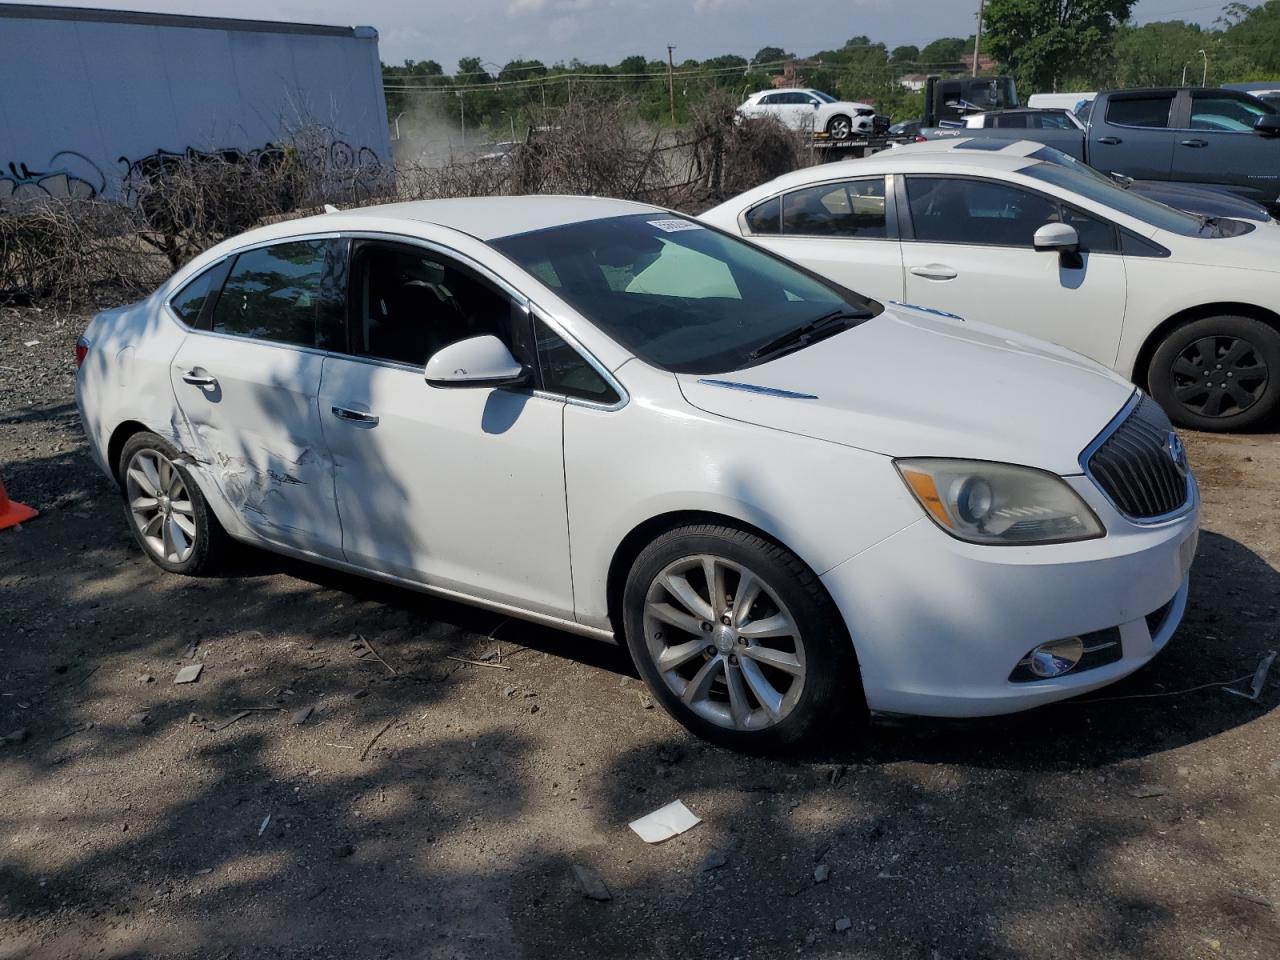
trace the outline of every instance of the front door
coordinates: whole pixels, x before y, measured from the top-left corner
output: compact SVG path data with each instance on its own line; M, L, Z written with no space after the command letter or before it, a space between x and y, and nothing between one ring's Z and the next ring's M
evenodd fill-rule
M973 178L909 177L904 178L913 239L902 240L906 299L909 303L945 310L970 320L994 324L1064 346L1110 367L1115 363L1126 304L1127 276L1114 225L1041 194L998 182ZM1056 253L1035 251L1031 241L1036 230L1047 223L1066 221L1080 233L1083 252L1078 261L1065 260Z
M317 407L325 338L341 318L345 294L345 244L334 238L279 243L242 252L235 258L210 311L203 311L208 329L191 331L172 360L171 378L192 453L204 463L229 502L253 531L272 543L340 559L341 539L333 493L332 473Z
M1256 202L1272 205L1280 201L1280 138L1260 135L1254 131L1253 124L1259 116L1273 111L1253 98L1223 90L1197 90L1184 97L1183 104L1188 113L1179 118L1173 151L1172 180L1179 182L1229 189Z
M1088 134L1087 162L1105 174L1119 173L1135 179L1161 181L1168 180L1173 162L1174 134L1170 129L1176 93L1172 90L1108 94L1104 115L1096 106L1091 116Z
M563 401L522 390L430 387L423 378L424 361L442 346L474 335L496 334L523 360L531 356L528 312L505 293L456 260L421 247L361 240L353 251L347 351L325 358L319 402L324 431L334 462L334 480L345 555L351 563L446 590L572 619L573 614L562 447Z

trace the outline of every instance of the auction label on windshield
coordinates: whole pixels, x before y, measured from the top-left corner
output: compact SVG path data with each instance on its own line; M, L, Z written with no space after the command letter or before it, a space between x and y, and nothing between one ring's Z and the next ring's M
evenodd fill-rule
M689 230L696 230L703 229L702 225L683 219L661 219L648 221L649 225L652 225L665 232L677 232Z

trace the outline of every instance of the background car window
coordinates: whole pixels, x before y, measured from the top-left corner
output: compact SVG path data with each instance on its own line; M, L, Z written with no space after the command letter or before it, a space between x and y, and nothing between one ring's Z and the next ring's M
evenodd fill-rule
M1027 121L1027 117L1024 113L1005 116L996 116L996 126L1000 128L1025 128L1028 126Z
M518 358L526 362L513 323L524 322L527 314L506 295L468 269L444 257L411 248L387 243L365 242L357 244L352 271L356 294L349 348L356 355L420 366L441 348L459 340L487 334L498 336Z
M1047 113L1035 116L1032 126L1041 129L1077 129L1065 114L1055 113Z
M770 235L775 235L781 232L780 219L780 213L781 201L780 197L773 197L748 211L745 218L748 227L753 234Z
M821 185L794 191L784 195L782 202L782 233L789 234L867 238L882 238L886 236L884 179L877 178Z
M609 405L617 402L620 398L614 389L586 360L580 353L566 342L561 336L540 320L535 320L535 325L538 355L542 373L543 388L548 392Z
M1108 105L1106 119L1108 123L1137 127L1158 128L1168 128L1169 114L1173 99L1173 94L1159 94L1140 97L1113 98Z
M335 240L311 240L283 243L247 251L237 257L223 286L213 312L212 331L250 338L309 347L316 345L318 328L329 328L340 319L345 292L333 268L343 244Z
M763 97L759 100L759 104L764 105L774 105L782 102L781 97L783 95L775 94L770 94Z
M908 200L916 241L1030 247L1035 231L1042 226L1057 219L1057 205L1046 198L1015 187L988 181L945 178L907 177Z
M1269 112L1262 104L1257 104L1230 97L1211 94L1194 94L1192 102L1190 128L1195 129L1241 132L1252 132L1256 118Z
M211 297L219 290L230 262L224 260L204 271L191 281L180 291L170 299L169 306L186 325L193 327L199 326L202 314Z

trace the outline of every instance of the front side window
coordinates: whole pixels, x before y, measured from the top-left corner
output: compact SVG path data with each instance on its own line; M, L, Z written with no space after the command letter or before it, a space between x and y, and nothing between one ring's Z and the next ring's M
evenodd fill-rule
M343 259L343 244L336 240L308 240L282 243L243 252L236 257L213 310L212 328L214 332L279 343L315 347L321 332L339 324L345 296L339 264Z
M885 200L885 184L882 178L819 185L786 193L782 199L782 234L880 239L886 237Z
M1013 114L1004 116L997 116L996 121L996 126L1000 128L1027 128L1027 116L1024 114Z
M1033 118L1035 122L1033 126L1040 129L1052 129L1069 130L1078 128L1071 120L1068 114L1062 113L1046 113L1037 115Z
M1235 132L1251 132L1258 117L1272 112L1264 104L1208 92L1197 92L1192 95L1190 125L1191 129Z
M555 292L604 333L641 358L662 369L682 373L722 373L758 362L752 352L811 322L833 315L867 316L879 312L880 306L739 239L707 228L688 219L655 212L568 224L492 240L489 244L525 269L546 261L560 280Z
M356 355L422 367L436 351L456 341L486 334L498 336L519 359L529 361L516 330L526 314L512 299L470 270L442 256L423 249L374 241L359 241L353 256L354 309L349 332L349 351Z
M1036 229L1057 219L1057 205L1044 197L1016 187L990 181L932 177L907 177L907 194L916 241L929 242L1031 247Z
M1173 93L1148 95L1137 97L1118 97L1110 100L1105 118L1108 123L1126 126L1150 128L1168 128L1170 110L1173 100Z

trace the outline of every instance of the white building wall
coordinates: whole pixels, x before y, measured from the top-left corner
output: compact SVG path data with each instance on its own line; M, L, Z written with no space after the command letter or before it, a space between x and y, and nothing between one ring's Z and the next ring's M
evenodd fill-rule
M107 11L77 11L83 19L70 19L66 9L0 4L0 197L32 191L116 196L130 165L163 151L257 150L286 139L290 130L317 123L333 131L332 163L391 160L376 33L372 28L297 28L300 32L239 26L246 21L130 14L136 22L87 19ZM56 18L30 14L34 11L57 11Z

